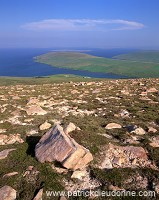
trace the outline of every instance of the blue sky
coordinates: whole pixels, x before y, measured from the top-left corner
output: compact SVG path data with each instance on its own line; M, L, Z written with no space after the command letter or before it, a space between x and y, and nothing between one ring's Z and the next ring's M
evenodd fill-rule
M154 49L159 49L159 0L12 0L0 0L0 25L1 29L0 34L0 47L10 47L19 48L23 47L44 48L70 47L89 48L131 48Z

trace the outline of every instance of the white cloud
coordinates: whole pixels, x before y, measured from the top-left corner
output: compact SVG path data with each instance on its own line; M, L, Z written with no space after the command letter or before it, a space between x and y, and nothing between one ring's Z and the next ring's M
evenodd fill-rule
M118 19L114 20L98 19L97 20L93 19L47 19L49 20L44 20L35 22L27 23L22 26L22 28L24 28L28 30L44 30L63 31L99 31L118 30L133 30L140 29L144 28L144 24L137 22L124 20Z

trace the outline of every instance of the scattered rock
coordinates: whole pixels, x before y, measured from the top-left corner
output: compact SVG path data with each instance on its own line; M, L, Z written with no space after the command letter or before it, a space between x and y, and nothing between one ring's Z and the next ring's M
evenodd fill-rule
M92 190L101 186L102 185L100 181L96 179L91 177L90 174L90 172L88 171L86 171L85 176L81 176L79 180L78 181L78 178L76 182L71 180L66 180L64 181L65 185L65 189L68 191L72 191L70 192L77 191Z
M158 130L152 127L148 127L148 132L151 133L156 133L157 131Z
M23 120L25 121L23 122L31 122L35 119L33 118L28 118Z
M0 129L0 133L5 133L7 130L8 129Z
M40 125L39 129L41 130L45 130L50 128L51 126L51 124L46 121L45 123L44 121L44 123Z
M40 172L35 169L34 166L28 166L27 170L24 172L23 177L25 177L25 178L28 183L35 184L38 178L38 176Z
M114 191L122 191L126 189L120 188L118 186L110 185L108 187L109 190Z
M135 125L129 125L125 127L130 133L134 133L138 135L142 135L146 134L145 130L143 128L139 127L138 127Z
M153 147L155 147L153 148L159 147L159 136L155 136L157 137L150 138L151 143L148 144Z
M36 158L42 163L43 163L47 161L49 162L56 161L60 162L65 168L76 170L74 169L79 169L83 168L93 159L92 155L88 150L77 143L68 135L65 134L62 127L59 125L57 125L51 129L46 133L43 135L39 142L36 146L35 151Z
M5 121L7 121L13 125L26 125L26 123L23 123L20 121L18 116L14 116L9 118Z
M38 132L37 130L31 130L26 133L27 136L31 136L39 133Z
M59 200L67 200L67 198L65 196L61 196Z
M140 175L141 174L136 173L138 174L135 174L127 179L128 180L125 180L124 184L124 188L125 186L127 190L136 190L143 189L147 189L148 185L149 185L148 178Z
M137 128L133 131L131 132L136 134L139 135L144 135L146 133L144 129L140 127L138 128Z
M6 149L0 152L0 160L3 159L5 159L11 151L17 150L15 149Z
M62 174L67 174L68 170L68 169L60 167L55 167L55 165L53 163L51 166L53 170L55 170L57 173Z
M13 96L12 98L13 100L17 100L22 99L18 96Z
M159 143L158 145L156 142L153 142L149 143L149 145L155 148L159 147Z
M34 167L35 166L28 166L27 170L32 171Z
M130 167L153 167L154 169L155 165L154 167L151 162L148 159L147 153L142 147L128 146L118 146L111 144L109 144L101 157L101 163L99 167L99 168L103 169L106 168L123 167L121 168Z
M73 131L76 130L77 127L72 123L69 123L69 124L64 130L65 133L68 134Z
M17 142L19 143L23 143L24 142L20 135L21 134L13 134L7 135L1 134L0 137L0 145L1 145L13 144Z
M126 144L139 144L140 142L141 141L137 141L140 139L134 136L130 136L130 138L125 139L123 143Z
M0 189L0 200L16 200L16 190L15 190L11 187L6 185L1 188Z
M148 90L147 88L147 93L155 93L159 91L155 88L149 88Z
M19 111L18 109L14 111L10 114L13 115L15 117L20 117L21 113L20 114L20 109Z
M47 112L39 106L37 105L32 105L27 109L26 110L27 114L30 115L43 115L47 114Z
M159 194L159 184L157 184L157 186L156 184L154 188L156 193Z
M130 113L126 110L121 110L119 114L121 116L119 117L125 118L129 117Z
M40 189L36 195L33 200L42 200L43 193L43 189Z
M8 177L14 176L18 174L18 172L10 172L12 173L5 174L3 177L3 178Z
M61 121L56 119L54 119L50 121L54 123L54 125L60 125L61 123Z
M109 129L119 129L123 127L119 124L115 123L108 123L110 124L106 124L108 125L104 128Z
M105 133L103 134L99 133L97 134L105 137L108 139L112 139L114 138L110 135Z
M39 100L37 98L33 97L31 98L30 98L27 104L28 105L39 104Z
M130 95L129 91L127 90L121 90L121 93L128 96L129 95Z
M71 177L72 178L78 179L81 180L83 180L81 179L87 175L87 172L85 168L84 170L80 170L74 171Z
M99 166L99 168L104 169L104 168L108 169L112 169L113 167L113 162L112 164L111 159L106 157L107 158L103 159L103 163L102 161L101 166Z

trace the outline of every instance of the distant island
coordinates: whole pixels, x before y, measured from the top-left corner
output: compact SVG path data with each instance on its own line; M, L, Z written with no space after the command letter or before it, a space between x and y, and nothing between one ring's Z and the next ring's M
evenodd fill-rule
M130 77L139 78L158 78L159 76L159 51L143 51L115 56L112 59L108 58L99 57L91 55L85 53L65 51L66 52L51 52L35 57L35 61L41 63L47 64L53 66L61 68L66 68L78 70L85 70L93 72L111 73Z

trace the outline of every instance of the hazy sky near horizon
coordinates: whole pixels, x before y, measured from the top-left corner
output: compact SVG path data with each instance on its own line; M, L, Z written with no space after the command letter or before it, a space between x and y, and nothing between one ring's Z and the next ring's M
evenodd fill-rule
M1 29L0 34L0 48L9 47L19 48L23 47L28 48L30 47L35 48L46 48L69 47L76 48L74 47L85 48L131 48L154 49L159 49L159 0L0 0L0 25Z

